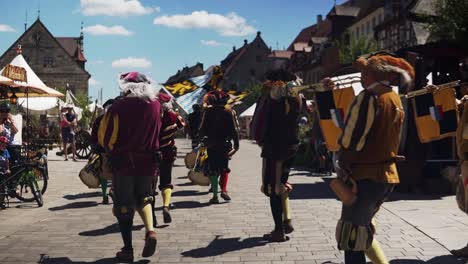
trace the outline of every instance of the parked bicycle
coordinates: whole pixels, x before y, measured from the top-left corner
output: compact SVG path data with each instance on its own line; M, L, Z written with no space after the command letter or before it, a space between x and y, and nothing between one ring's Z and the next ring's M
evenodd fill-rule
M17 161L12 162L11 169L11 174L0 173L0 195L5 195L7 204L9 203L9 198L15 198L24 202L31 202L36 201L39 207L43 207L43 199L42 195L46 192L48 180L47 165L47 159L45 154L41 151L29 150L27 154Z

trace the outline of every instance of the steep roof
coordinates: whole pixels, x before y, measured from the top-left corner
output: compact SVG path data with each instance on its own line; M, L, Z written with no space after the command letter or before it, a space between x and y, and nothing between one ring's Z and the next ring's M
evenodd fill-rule
M244 40L244 45L240 48L235 50L228 54L226 58L225 59L221 61L221 67L224 72L225 75L234 67L237 62L248 49L252 44L260 42L265 46L266 46L266 44L261 37L261 36L260 32L257 32L257 35L255 39L250 43L247 42L247 40Z
M198 63L193 66L189 67L185 67L181 70L180 70L175 74L169 77L166 82L165 84L171 84L175 83L194 77L198 76L200 75L196 73L196 70L201 67L201 71L203 72L203 65L202 63Z
M310 43L308 42L312 40L312 38L323 38L328 37L331 31L332 25L330 20L326 19L319 23L320 24L315 24L305 28L300 32L290 45L287 50L294 51L295 49L295 44L303 42L304 43Z
M334 5L334 6L328 14L328 16L345 16L356 17L359 15L360 9L361 8L353 6L347 5Z
M290 59L293 54L293 52L292 51L284 50L275 50L267 57L275 58L279 58Z
M57 40L61 45L67 52L69 55L80 61L86 61L86 60L79 44L80 38L78 37L56 37Z
M46 33L50 35L52 38L71 58L76 64L76 58L74 55L76 51L76 50L71 54L69 53L57 39L57 38L52 35L52 34L42 22L39 18L14 42L8 49L7 48L0 58L1 59L14 47L18 44L19 40L21 39L30 32L33 28L37 26L41 26L45 29ZM81 65L75 64L78 68L89 76L91 76L85 69L80 66ZM79 57L85 61L86 61L83 54L79 48L80 52L76 55Z

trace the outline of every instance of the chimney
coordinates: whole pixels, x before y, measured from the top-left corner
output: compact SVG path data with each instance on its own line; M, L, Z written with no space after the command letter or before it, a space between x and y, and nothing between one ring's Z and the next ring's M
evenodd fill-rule
M244 39L244 45L247 45L248 43L247 39Z
M318 15L317 16L317 25L320 25L323 21L322 15L320 14Z
M261 37L261 31L257 31L257 37Z
M236 51L236 47L234 45L232 50L233 52Z

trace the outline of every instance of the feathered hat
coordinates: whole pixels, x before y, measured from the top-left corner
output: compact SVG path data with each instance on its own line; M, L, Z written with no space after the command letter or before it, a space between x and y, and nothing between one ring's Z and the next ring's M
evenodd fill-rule
M119 82L119 86L123 94L127 96L140 97L146 97L150 99L153 99L157 96L152 85L151 81L147 79L145 75L138 72L128 72L120 75L118 82Z
M158 96L158 98L164 109L165 110L173 109L173 97L167 94L161 93L159 93Z
M354 63L354 67L361 71L365 71L367 70L376 73L379 79L379 73L394 73L399 75L400 77L399 83L390 83L393 85L397 85L407 87L412 87L415 76L415 72L414 69L405 59L396 57L395 55L388 53L381 53L372 54L368 56L363 56L358 58Z
M203 97L203 101L204 105L212 106L215 105L226 105L229 99L230 98L228 94L221 90L215 90L209 92Z

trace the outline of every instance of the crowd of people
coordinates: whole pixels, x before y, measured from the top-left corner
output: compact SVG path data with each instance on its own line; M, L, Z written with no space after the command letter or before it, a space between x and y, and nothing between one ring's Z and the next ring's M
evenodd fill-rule
M216 86L204 96L203 105L194 105L187 123L173 108L173 98L169 95L155 92L145 75L135 72L129 72L120 76L121 96L106 102L104 114L96 119L92 129L93 148L96 153L105 156L112 173L112 187L113 213L117 219L124 246L115 256L122 261L134 261L134 250L132 240L132 229L135 210L141 217L145 227L145 243L141 256L146 257L153 255L157 246L156 221L154 210L156 188L162 193L164 223L171 223L172 168L177 155L175 137L178 130L189 127L193 150L203 145L208 153L203 172L209 178L212 196L208 203L219 204L218 192L221 185L221 197L227 201L231 200L226 188L230 171L229 160L239 149L239 128L235 111L226 107L229 96ZM402 157L398 155L404 112L400 96L391 88L395 86L406 90L413 85L415 76L414 68L405 60L392 55L379 53L357 59L353 65L361 71L361 80L364 90L355 97L342 128L342 133L338 141L341 150L334 153L337 176L336 186L332 188L343 203L341 213L336 230L337 247L344 252L345 263L359 264L366 263L366 256L374 263L389 263L375 237L376 229L374 218L380 207L400 181L396 164ZM255 140L261 148L262 178L261 191L269 200L274 229L262 237L269 242L282 242L289 239L286 235L294 231L289 200L293 187L288 181L291 168L299 146L298 129L301 118L315 107L307 107L304 96L292 90L301 83L296 76L285 70L277 70L267 72L251 128ZM77 118L70 112L63 114L62 134L64 138L64 145L74 142L72 125ZM465 144L468 139L463 133L463 124L457 137L460 159L465 160ZM465 199L462 203L466 211L468 206L466 161L462 165ZM326 78L322 83L323 89L335 89L333 82ZM108 204L107 191L107 181L103 181L103 202ZM467 248L451 252L458 256L468 256ZM3 133L5 137L14 132L14 126L6 119L10 132ZM317 144L323 145L323 137L316 136ZM0 137L0 155L3 148L3 137Z

